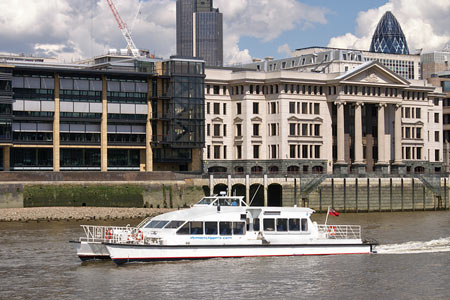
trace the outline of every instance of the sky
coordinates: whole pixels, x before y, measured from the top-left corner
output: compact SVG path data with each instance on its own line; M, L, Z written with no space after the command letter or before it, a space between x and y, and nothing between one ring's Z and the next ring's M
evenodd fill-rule
M226 66L250 62L254 58L263 58L269 56L281 58L290 56L291 51L302 47L323 46L368 50L375 27L384 13L391 10L403 28L411 53L421 49L425 52L442 49L450 40L450 0L430 0L426 1L408 0L215 0L214 4L224 15L224 59ZM106 53L110 49L126 48L126 43L105 0L9 0L0 2L0 53L13 53L57 58L62 62L70 62ZM122 17L131 29L133 38L138 48L147 49L158 56L166 58L176 53L176 0L113 0ZM143 2L138 15L139 1Z

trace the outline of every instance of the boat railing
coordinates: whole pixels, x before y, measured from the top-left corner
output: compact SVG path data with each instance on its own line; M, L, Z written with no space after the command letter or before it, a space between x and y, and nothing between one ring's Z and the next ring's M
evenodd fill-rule
M152 218L153 217L148 217L146 218L135 227L140 228L142 227L149 222Z
M318 225L318 230L320 235L324 236L328 239L361 239L361 226L357 225Z
M134 240L136 236L139 231L139 227L133 227L125 226L127 227L109 226L101 226L85 225L81 225L85 233L85 237L80 237L79 242L99 242L122 243L128 240L132 239Z

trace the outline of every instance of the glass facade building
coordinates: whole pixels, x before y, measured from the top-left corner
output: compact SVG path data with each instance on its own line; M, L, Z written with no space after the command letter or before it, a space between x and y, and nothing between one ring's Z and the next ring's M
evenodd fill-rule
M207 66L223 66L223 16L218 9L213 9L213 0L177 0L177 54L181 56L190 57L198 57L204 59Z
M388 10L383 16L378 24L373 36L372 41L370 48L371 53L372 52L394 54L409 54L409 51L406 39L399 23L393 14Z
M91 69L89 65L77 67L48 65L40 66L10 63L0 70L0 133L1 169L14 171L201 171L201 152L204 145L204 61L199 59L172 58L167 60L156 60L144 62L152 65L143 72L139 66L143 61L126 59L118 63L109 63L99 69Z

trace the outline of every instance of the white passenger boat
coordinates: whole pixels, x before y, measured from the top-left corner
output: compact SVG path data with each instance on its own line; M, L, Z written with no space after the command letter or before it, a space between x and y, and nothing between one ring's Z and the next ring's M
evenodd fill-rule
M110 239L103 242L111 259L117 264L132 262L142 262L223 258L282 256L326 255L354 254L372 254L373 243L363 242L361 238L361 227L357 225L319 225L310 219L314 211L308 208L294 207L255 207L249 206L244 202L243 197L215 196L205 197L189 209L174 211L157 216L138 228L129 228L122 232L113 231Z

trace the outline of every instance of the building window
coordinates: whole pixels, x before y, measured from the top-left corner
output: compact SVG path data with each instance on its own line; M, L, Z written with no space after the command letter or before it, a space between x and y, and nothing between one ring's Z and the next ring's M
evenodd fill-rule
M271 157L272 159L276 159L277 157L277 146L275 145L271 145Z
M239 115L242 114L242 107L241 103L237 103L236 106L237 110L237 114Z
M213 113L216 115L220 114L220 103L213 103Z
M213 92L215 95L219 95L220 93L220 86L216 85L214 85L213 88Z
M302 105L302 114L307 114L308 112L307 111L307 107L308 107L307 103L303 102Z
M434 121L435 123L439 123L439 113L435 113L434 116Z
M253 104L253 114L259 114L259 103L255 102Z
M296 156L296 146L294 145L290 145L290 158L295 158Z
M418 147L417 150L417 157L415 157L419 160L423 159L422 158L422 156L421 152L422 148Z
M223 103L223 115L226 115L227 113L227 108L226 110L227 104L225 103Z
M227 135L227 126L225 123L223 126L223 136L226 137Z
M271 114L276 114L276 102L271 102L270 104L270 108Z
M259 152L260 146L258 145L254 145L253 148L253 158L255 159L259 159Z
M405 108L405 118L410 118L410 108Z
M315 103L314 106L314 114L319 115L320 113L320 107L318 103Z
M295 102L289 102L289 113L291 114L295 114Z
M318 159L320 158L320 145L315 145L314 148L315 158Z
M253 136L260 136L259 131L259 126L261 125L257 124L253 124Z
M433 102L435 106L439 106L439 98L434 98Z
M242 135L242 124L236 124L236 135L237 137L241 137Z
M214 159L220 159L220 146L214 146Z
M295 136L296 134L295 130L296 128L296 124L292 123L290 123L289 126L289 135L291 136Z
M440 138L439 139L440 135L440 132L439 131L435 131L435 142L439 142Z
M417 139L421 139L421 128L416 128L416 137Z
M270 124L270 134L271 136L275 136L277 135L276 124L277 123L274 123Z
M249 90L251 95L252 93L253 95L254 90L254 86L252 85L251 84Z
M307 145L303 145L302 148L302 158L308 158L308 147Z
M439 161L440 159L440 150L436 149L435 152L435 161Z
M212 125L214 126L214 136L216 137L220 136L220 124L216 124Z
M210 136L210 124L207 124L207 136Z
M421 118L421 108L416 108L416 118L419 119Z
M302 136L308 136L308 124L302 124Z
M320 136L320 126L319 124L315 124L314 127L314 135L316 136Z
M210 114L210 104L208 101L207 106L207 114Z
M242 147L241 145L237 145L236 147L237 159L242 159Z
M411 138L411 132L410 127L406 127L405 130L405 138L407 138L407 139Z
M226 159L227 159L227 146L223 146L223 158Z
M210 159L210 145L208 145L207 148L207 159Z
M411 148L410 147L406 147L406 159L411 159Z

